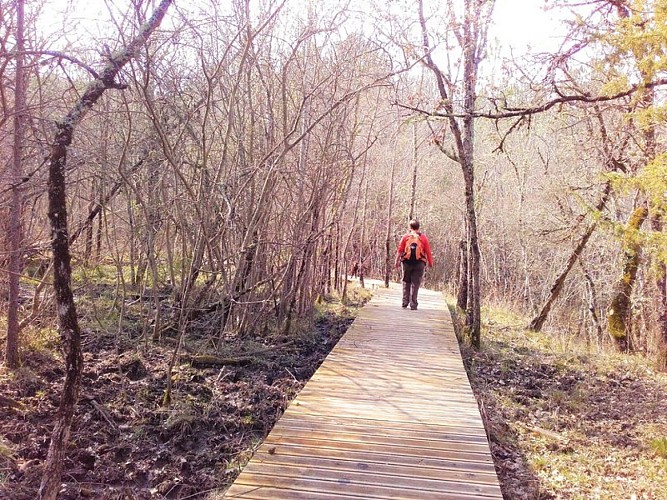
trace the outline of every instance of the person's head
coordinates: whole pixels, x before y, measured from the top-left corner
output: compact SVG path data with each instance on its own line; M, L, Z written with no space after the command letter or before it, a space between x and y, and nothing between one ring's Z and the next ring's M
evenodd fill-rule
M410 229L415 231L419 230L420 226L419 220L413 219L409 222L409 225Z

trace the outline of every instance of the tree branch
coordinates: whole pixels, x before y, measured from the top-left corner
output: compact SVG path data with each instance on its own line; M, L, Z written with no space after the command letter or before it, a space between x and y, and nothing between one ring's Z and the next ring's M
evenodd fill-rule
M574 103L596 103L613 101L630 96L639 91L645 89L651 89L662 86L667 85L667 78L663 78L647 83L634 85L624 91L608 96L603 95L593 96L585 94L571 95L566 95L559 92L559 97L536 107L526 108L505 108L505 111L495 113L481 112L477 112L470 114L474 118L503 119L537 114L548 110L558 105ZM443 113L435 111L430 111L408 105L397 103L401 108L409 110L416 113L433 117L452 119L453 118L463 118L468 115L461 113Z
M98 73L87 64L80 60L74 57L58 51L44 50L31 50L27 51L6 53L0 53L0 57L11 59L16 57L18 55L28 55L49 56L61 60L66 60L84 69L92 75L97 80L99 77Z

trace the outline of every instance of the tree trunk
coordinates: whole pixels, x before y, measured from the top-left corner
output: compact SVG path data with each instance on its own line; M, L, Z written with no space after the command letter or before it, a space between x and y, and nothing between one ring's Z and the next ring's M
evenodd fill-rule
M335 242L334 255L333 270L334 274L333 285L333 289L340 293L342 291L341 280L341 275L343 274L341 268L341 262L345 262L344 256L341 255L341 232L340 221L337 221L335 225Z
M357 261L359 264L359 281L361 288L365 288L365 282L364 282L366 263L366 221L368 205L369 181L366 177L365 182L361 223L361 234L358 249Z
M417 123L413 122L413 170L412 174L411 197L411 202L410 209L409 220L413 220L415 217L416 195L416 189L418 169L418 156L417 131L416 124Z
M577 262L597 225L598 224L591 224L579 241L579 242L567 261L565 268L558 276L552 287L548 297L538 315L534 317L528 326L528 329L539 332L547 319L554 303L558 298L568 275Z
M657 360L657 365L660 370L667 371L667 282L666 278L667 266L664 262L654 256L653 270L657 293L655 299L657 315L656 321L657 325L657 343L658 347ZM645 143L645 151L646 165L656 160L657 141L656 130L656 121L651 120L643 132ZM651 205L650 214L651 229L658 234L663 231L663 220L664 210L656 209ZM655 89L647 88L641 100L642 107L646 109L654 109L656 97ZM642 79L650 82L650 76L642 70Z
M392 271L394 265L395 257L392 253L393 248L391 238L392 215L393 211L395 182L396 158L396 147L394 147L392 158L389 191L388 209L387 216L387 221L385 239L385 274L384 279L385 287L389 288L390 279ZM414 207L414 191L413 194L413 201L410 218L413 217L412 211Z
M6 347L6 365L10 368L19 368L19 300L20 276L23 270L22 257L23 236L22 223L22 207L23 203L21 190L23 141L24 137L24 117L26 100L25 93L24 68L24 0L19 0L17 4L16 59L14 120L14 137L12 167L12 180L10 218L7 233L7 247L9 251L8 276L9 293L8 298L7 332Z
M597 338L598 345L603 336L603 329L598 314L598 304L596 288L593 280L589 272L580 259L579 260L586 283L589 297L588 309L591 316L591 319L597 335L596 340Z
M89 228L93 228L95 218L99 216L103 210L120 190L123 184L124 180L121 180L116 182L107 195L99 200L95 205L91 207L89 212L86 218L74 232L70 238L69 243L72 244L76 241L83 231L87 231ZM134 173L143 164L143 160L140 160L131 168L130 173Z
M468 272L466 315L466 329L472 347L479 348L481 341L481 333L480 272L480 254L477 230L477 226L474 197L474 175L472 163L465 166L461 165L464 170L466 207L466 221L468 229L468 240L467 244L468 262ZM472 133L470 139L472 142Z
M485 29L488 23L493 3L476 0L463 0L464 18L452 27L463 54L463 74L461 79L464 88L459 89L463 97L463 116L460 123L451 100L454 83L433 61L422 0L418 3L419 19L424 51L424 63L433 73L441 101L440 105L446 113L450 131L454 142L455 153L449 150L435 137L436 143L445 154L460 165L464 179L466 210L468 265L466 328L471 345L477 349L480 345L481 312L480 307L481 288L480 275L480 255L475 207L474 162L474 116L476 100L476 87L481 51L486 40ZM453 8L451 1L448 7Z
M657 281L658 295L657 299L658 311L658 327L659 341L658 366L661 371L667 371L667 281L666 277L667 271L667 266L663 264L660 270L660 275Z
M471 345L475 348L480 348L481 309L480 298L481 294L480 271L480 257L475 206L474 165L474 119L473 114L475 110L477 73L479 61L477 52L479 40L479 29L476 9L471 0L465 0L465 21L463 27L464 81L464 109L462 147L459 154L465 184L466 216L468 232L468 259L470 270L470 279L468 285L468 302L466 310L466 326L469 332Z
M657 363L659 369L667 372L667 282L666 278L667 268L664 262L657 259L653 266L657 294L655 299L657 314L656 320L658 337L657 342L658 346ZM657 141L655 120L651 122L644 130L646 164L655 161L656 157ZM664 212L659 209L655 210L652 206L650 212L651 228L656 233L663 232L663 224L662 217ZM649 109L655 108L655 89L646 89L641 103L644 108ZM648 74L642 73L643 81L650 81Z
M465 311L467 307L468 299L468 270L467 247L466 240L461 240L459 244L458 289L457 294L457 306L460 310Z
M577 261L598 224L594 223L589 226L570 256L562 272L559 274L551 288L549 296L543 305L538 315L534 317L528 326L528 329L538 332L542 329L543 325L547 319L552 306L559 296L562 290L567 277Z
M657 315L658 339L658 349L657 362L658 368L662 371L667 371L667 265L663 263L656 264L656 285L657 295L655 299ZM664 230L662 220L656 215L651 218L651 224L654 231L659 232Z
M631 310L631 294L636 278L640 260L641 246L635 239L641 226L648 216L648 210L645 205L635 209L629 220L624 238L624 260L623 273L616 285L614 294L607 312L608 324L608 330L614 346L618 352L627 352L629 348L629 341Z
M533 318L528 327L528 329L535 331L540 331L547 318L553 304L557 299L562 289L566 279L569 273L576 263L597 226L597 222L593 222L587 229L580 239L579 242L570 256L563 271L557 277L552 287L548 298L537 315ZM596 206L598 212L604 209L609 198L611 190L611 183L607 182L603 193L600 200Z
M54 287L61 340L65 355L66 375L58 413L58 419L52 435L39 491L39 498L43 500L55 500L60 487L62 470L70 431L79 392L83 365L80 331L71 285L71 268L68 232L65 173L68 148L72 141L75 128L108 88L120 88L115 82L117 74L145 43L160 23L172 0L163 0L147 23L141 27L137 35L124 50L118 51L105 66L98 78L89 85L64 119L57 124L57 130L48 160L49 168L48 190L49 204L48 216L51 228L54 269Z

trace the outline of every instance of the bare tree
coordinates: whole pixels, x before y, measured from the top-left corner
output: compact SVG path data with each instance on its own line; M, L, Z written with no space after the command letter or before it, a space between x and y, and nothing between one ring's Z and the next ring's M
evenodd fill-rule
M18 0L16 7L17 18L16 25L16 66L14 100L14 137L12 167L11 204L9 225L6 235L9 252L8 277L9 284L7 324L6 357L7 366L11 368L18 368L19 362L19 281L23 268L22 260L23 244L23 238L22 217L23 205L21 180L23 176L23 168L22 161L24 136L26 103L24 64L25 53L24 26L24 0Z
M71 286L71 260L69 246L65 174L67 154L76 127L107 89L120 87L115 80L118 73L127 62L134 57L163 19L172 0L163 0L149 20L139 28L137 35L122 49L113 54L98 76L86 89L67 115L58 123L49 158L49 220L51 225L54 268L54 288L56 296L60 335L65 353L66 375L59 410L59 418L52 435L39 493L40 499L51 500L56 498L59 488L66 447L79 391L83 364L80 329Z
M388 206L386 218L385 250L386 248L385 259L385 274L384 278L385 286L389 288L390 275L394 261L392 253L393 248L392 245L393 242L391 236L393 208L394 207L397 161L398 140L395 141L391 157L391 167L389 179L388 200ZM410 212L410 220L413 216L414 204L414 183L413 183L411 211ZM400 128L400 123L398 114L397 112L396 131L395 131L397 140ZM415 171L416 173L416 164Z
M540 311L531 321L528 328L535 331L540 331L549 314L552 306L559 296L563 288L566 278L576 263L581 257L583 251L597 226L597 222L593 221L588 226L580 238L575 248L570 255L563 269L555 280L548 297ZM611 191L611 183L607 181L601 199L595 208L597 212L602 211L605 207Z
M477 79L479 67L485 48L487 30L494 4L494 0L464 0L462 18L451 25L460 49L463 67L460 92L463 104L460 113L456 113L453 102L456 85L452 78L436 64L432 56L432 46L424 10L424 1L420 0L418 5L423 49L423 61L435 77L440 100L438 107L442 108L447 116L448 128L454 139L454 150L450 150L440 137L435 137L436 143L445 155L460 165L464 180L466 210L465 214L466 225L468 278L467 282L466 329L471 343L475 348L480 346L480 256L475 199L475 171L474 130L477 94ZM455 11L454 2L449 1L447 7L450 18L455 21Z

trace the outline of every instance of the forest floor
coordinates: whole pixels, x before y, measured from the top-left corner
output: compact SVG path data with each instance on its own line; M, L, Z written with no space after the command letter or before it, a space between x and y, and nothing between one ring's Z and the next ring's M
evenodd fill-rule
M227 358L227 362L219 364L208 358L209 366L195 366L186 360L176 363L172 379L174 384L171 406L162 406L167 370L174 348L173 344L147 342L124 332L122 340L114 335L88 331L84 337L85 364L81 394L72 430L59 499L92 499L204 498L207 493L227 486L283 412L289 401L295 397L354 319L355 311L371 296L366 290L352 289L345 307L332 298L321 306L313 321L298 324L288 343L264 337L224 338L224 351L215 352L218 357ZM64 375L62 357L57 351L57 340L54 332L45 332L44 337L30 340L30 348L25 350L23 366L13 374L0 366L0 497L4 500L24 500L36 498L56 413ZM210 337L210 332L200 331L196 337Z
M323 304L311 325L299 325L287 345L263 337L225 338L217 355L228 359L226 364L196 367L185 359L175 365L173 399L169 407L162 406L167 369L174 347L168 343L145 343L126 331L123 337L87 331L84 338L85 360L83 387L68 451L60 499L103 499L206 498L207 493L226 487L353 320L356 309L369 297L366 291L352 292L352 304L342 305L333 299ZM569 336L547 332L537 334L524 331L527 320L496 309L484 313L483 347L478 352L462 347L465 363L484 418L504 495L508 500L583 499L661 499L667 497L667 379L639 357L602 354L572 342ZM64 376L54 331L31 337L22 368L12 374L0 367L0 499L14 500L35 499Z
M657 373L644 358L599 352L596 347L577 344L570 334L545 330L541 334L524 330L530 319L491 309L483 314L486 319L482 336L482 347L478 352L463 347L464 361L484 418L504 496L508 499L667 499L667 374ZM594 344L604 343L606 339L598 339Z

